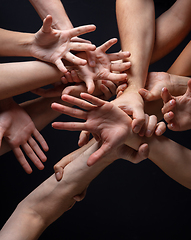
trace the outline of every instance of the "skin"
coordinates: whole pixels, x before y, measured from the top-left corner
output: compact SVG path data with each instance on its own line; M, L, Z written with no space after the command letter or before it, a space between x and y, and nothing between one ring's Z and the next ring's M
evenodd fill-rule
M161 96L164 102L164 105L162 109L162 113L164 114L164 118L168 125L167 125L170 130L177 131L183 131L187 130L191 128L190 116L191 114L190 110L191 98L191 80L188 81L188 86L187 90L184 95L176 97L174 97L169 93L167 88L163 88L162 91Z

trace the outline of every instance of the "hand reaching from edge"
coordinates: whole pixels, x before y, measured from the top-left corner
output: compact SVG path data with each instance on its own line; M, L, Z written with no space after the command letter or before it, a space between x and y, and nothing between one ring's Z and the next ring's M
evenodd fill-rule
M52 18L49 14L43 21L43 25L39 31L35 35L35 37L31 45L31 55L41 60L55 64L61 72L65 73L67 70L62 61L64 59L74 64L81 65L86 65L87 61L78 57L71 53L71 50L76 51L91 51L95 50L96 46L86 42L77 42L70 39L80 35L93 31L97 28L93 25L88 25L75 28L67 30L56 30L51 27L52 22Z
M80 122L65 123L61 122L56 122L51 125L57 129L62 129L74 131L78 131L85 130L91 132L96 140L100 142L101 147L94 153L90 156L87 163L89 166L92 165L102 157L125 143L126 138L132 136L131 125L131 118L124 112L119 108L109 102L106 102L102 100L85 93L81 93L81 97L87 101L66 95L62 95L62 100L86 110L86 111L79 109L75 109L58 104L54 103L52 105L53 109L65 114L78 118L86 120L84 123Z
M191 80L189 80L188 83L188 87L186 92L184 95L176 97L171 96L167 88L163 88L162 91L161 96L163 100L164 104L163 108L162 109L162 113L164 114L164 118L167 123L168 123L167 127L171 130L176 131L182 131L186 130L191 129Z
M45 167L41 162L45 162L47 159L45 155L38 145L36 141L38 141L42 147L44 151L48 151L48 146L46 142L42 136L36 128L33 122L26 112L17 104L11 99L7 100L2 100L4 105L3 108L1 106L0 121L0 143L2 142L3 136L10 147L14 153L17 159L25 171L29 174L33 171L26 159L23 153L24 151L38 169L41 170ZM5 101L10 101L8 102L5 103ZM21 149L22 146L22 151Z

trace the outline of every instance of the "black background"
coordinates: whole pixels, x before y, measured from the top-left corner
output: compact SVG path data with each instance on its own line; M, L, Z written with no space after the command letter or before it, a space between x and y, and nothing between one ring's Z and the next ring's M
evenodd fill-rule
M59 240L64 239L85 239L92 240L102 239L191 239L190 227L191 221L191 191L182 186L173 180L164 173L155 165L150 160L146 160L136 165L124 160L118 160L103 171L91 184L87 192L86 198L81 202L76 204L71 210L67 212L47 229L40 238L40 240L49 239ZM36 170L35 166L32 175L27 175L18 163L12 152L8 153L1 157L0 164L1 173L0 176L1 190L0 207L0 225L2 226L12 213L19 202L36 187L53 173L53 165L64 156L77 148L77 142L79 133L55 130L49 125L41 132L51 148L47 154L48 160L43 171ZM117 25L115 15L115 0L63 0L67 12L74 26L79 26L85 24L94 23L97 27L96 31L85 36L98 46L107 40L113 37L118 37ZM41 26L41 20L28 0L0 0L0 27L11 30L26 32L36 32ZM150 67L150 71L166 71L189 40L191 40L189 35L186 40L174 51L166 57ZM190 132L178 133L167 131L167 135L184 145L190 148L190 142L188 139ZM19 95L14 99L18 102L23 101L35 97L30 93ZM158 3L156 6L156 17L167 8L167 5ZM0 58L1 62L18 61L29 60L26 58ZM121 50L119 42L111 49L112 52ZM66 119L66 116L60 116L59 120Z

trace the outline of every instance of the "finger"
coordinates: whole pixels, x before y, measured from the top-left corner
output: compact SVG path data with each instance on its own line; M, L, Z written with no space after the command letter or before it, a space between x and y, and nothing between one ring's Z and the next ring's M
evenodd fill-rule
M164 114L164 120L168 123L170 123L174 117L174 113L171 111L169 112Z
M73 37L71 40L71 42L76 42L89 43L91 44L91 41L81 38L77 37Z
M164 103L166 103L172 99L172 97L167 88L165 86L163 89L162 87L161 96L162 98Z
M50 32L51 30L52 20L52 16L51 15L47 15L45 19L43 21L42 31L46 33L46 32Z
M39 170L45 169L44 168L44 166L40 160L34 152L33 150L28 143L26 143L22 145L22 148L23 150L30 159Z
M190 79L187 84L188 86L188 87L185 94L187 97L191 97L191 79Z
M103 95L99 97L104 100L108 100L113 96L114 96L115 93L112 93L108 87L104 84L101 84L100 87L101 92L102 90Z
M147 137L151 137L155 131L157 124L157 117L155 115L151 115L148 120L148 121L147 129L145 135Z
M33 132L33 135L35 138L39 143L43 149L44 151L48 151L49 149L48 145L46 141L37 129L36 128Z
M116 94L117 87L116 84L111 81L103 80L102 79L102 83L101 86L105 85L103 86L107 87L108 90L109 88L110 93L111 91L112 96Z
M62 179L65 166L70 163L70 162L71 161L66 158L62 158L58 163L54 165L54 168L55 176L58 182L59 181Z
M95 104L92 106L96 106L95 105L99 107L103 105L104 103L105 105L105 101L98 98L94 96L87 93L81 93L80 96L87 101L92 102L90 103Z
M83 65L83 66L87 64L87 61L86 60L76 56L70 52L67 52L63 58L72 63L76 65Z
M116 94L118 95L119 92L123 92L128 86L127 83L123 83L119 85L117 89Z
M94 165L100 158L104 156L111 150L111 146L109 144L105 143L103 143L101 147L89 157L87 161L87 165L90 166Z
M73 81L70 71L69 73L68 71L64 74L67 81L68 82L73 82Z
M149 154L149 148L148 144L145 143L141 145L138 150L135 160L138 160L140 163L140 161L145 159L148 158Z
M81 132L79 137L78 146L81 147L87 144L89 140L90 132L84 130L82 131Z
M86 93L81 93L80 95L83 99L78 98L68 95L64 94L63 96L62 94L62 100L66 102L70 103L79 107L88 111L93 109L97 106L93 105L93 102L90 101L93 101L92 99L94 99L96 98L91 95ZM97 101L94 100L97 104L96 105L102 101L103 100ZM89 102L87 102L88 100ZM96 99L97 100L97 97ZM84 99L86 100L83 100Z
M97 48L99 49L103 52L105 52L118 41L117 38L113 38L107 41L99 47Z
M15 156L20 164L27 174L31 174L32 173L32 169L26 159L23 153L20 148L21 147L17 147L17 148L12 149Z
M90 95L91 94L93 93L95 89L95 85L93 79L89 77L88 77L84 79L85 84L86 82L87 91Z
M158 123L156 128L155 133L157 136L161 136L166 130L166 125L163 121Z
M77 84L73 86L69 86L64 89L62 93L62 95L66 94L74 96L80 97L80 93L82 92L86 92L87 90L86 85L85 87L85 83L79 83L81 84Z
M139 132L141 129L145 121L145 116L144 112L142 108L137 108L133 113L133 115L132 128L135 133L139 133Z
M148 89L144 89L142 88L138 91L139 93L143 98L143 99L148 101L152 101L156 100L156 98L152 92L147 90Z
M90 67L95 67L96 65L96 56L94 51L86 51L88 63Z
M62 113L63 114L70 115L68 116L74 117L79 119L83 119L86 120L87 118L87 112L86 112L82 110L70 107L55 103L54 102L51 106L53 110L55 110Z
M32 150L32 151L36 153L36 154L42 162L45 162L47 159L46 155L45 155L36 142L31 136L28 140L28 144L29 146Z
M127 58L130 57L131 53L130 55L130 52L126 51L125 52L119 51L121 52L108 54L106 55L109 57L110 61L122 60Z
M77 131L88 130L87 125L85 123L73 122L54 122L53 124L52 122L52 127L59 130Z
M60 71L64 73L68 72L67 71L66 67L64 65L62 60L60 59L56 59L55 64ZM67 60L67 59L66 58L66 60Z
M70 38L74 37L90 32L95 31L96 27L96 26L92 24L93 25L87 25L74 28L69 30L69 32Z
M75 70L72 70L71 73L71 75L73 82L80 83L78 82L82 82L82 81L78 76Z
M85 52L89 51L93 51L97 48L96 47L94 44L84 43L70 42L69 46L70 48L70 50L77 51L87 51Z
M111 64L111 71L117 71L122 72L129 69L131 67L131 63L129 62L126 62L122 63L115 63Z
M139 134L140 136L144 136L146 132L149 120L149 117L146 113L145 116L145 121L140 131L139 130Z
M170 111L173 110L176 105L176 101L177 100L173 99L168 102L166 102L161 110L163 114L165 114Z
M127 80L127 74L125 73L109 73L106 79L104 80L108 80L112 81L117 82L125 80Z

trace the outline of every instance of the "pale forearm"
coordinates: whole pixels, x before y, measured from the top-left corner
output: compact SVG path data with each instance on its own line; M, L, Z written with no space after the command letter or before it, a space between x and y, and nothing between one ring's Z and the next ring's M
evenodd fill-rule
M111 156L101 160L91 167L87 167L87 160L92 153L98 148L98 143L93 140L88 143L89 148L87 150L87 146L84 146L85 151L82 154L82 148L73 153L78 157L65 167L63 177L61 181L58 183L54 175L53 175L43 183L21 202L0 233L0 238L2 235L4 240L10 239L19 240L26 239L26 235L28 240L32 240L37 239L42 232L54 221L64 213L74 202L73 197L81 193L100 172L106 167L114 160ZM26 227L30 224L30 228ZM68 157L71 158L71 153ZM17 224L19 220L19 226ZM9 231L11 233L9 236ZM67 158L68 156L64 157Z
M38 61L31 61L29 62L15 63L11 63L1 64L0 67L0 73L1 71L0 80L0 99L3 99L17 95L34 89L50 84L60 80L60 79L63 74L54 66L50 64Z
M161 16L156 19L156 36L151 62L152 63L160 59L166 55L170 52L184 39L191 29L191 24L190 26L191 18L191 1L189 0L177 0L171 8L162 14L161 15Z
M30 46L31 45L34 38L34 34L17 32L7 30L3 29L0 29L0 56L24 56L31 57Z
M168 73L177 75L186 76L191 76L191 58L190 54L191 50L191 41L190 41L178 57L172 65L168 70Z
M133 136L127 140L126 144L136 150L138 150L139 146L143 143L148 143L149 147L149 154L148 158L170 177L184 186L190 189L191 189L191 150L186 148L179 144L163 136L158 137L155 135L149 138L146 137L142 138L137 135L133 134Z
M60 0L29 0L41 18L43 20L48 14L52 16L53 18L53 22L52 27L60 30L69 29L73 28L73 26L67 15L65 10Z
M133 1L125 0L116 0L116 10L118 26L120 37L121 43L121 47L123 51L128 51L131 53L131 57L129 59L132 65L128 73L128 81L129 85L133 85L137 89L143 87L145 83L151 56L153 48L154 41L155 27L155 21L154 6L153 1L148 0L144 1L137 0Z

